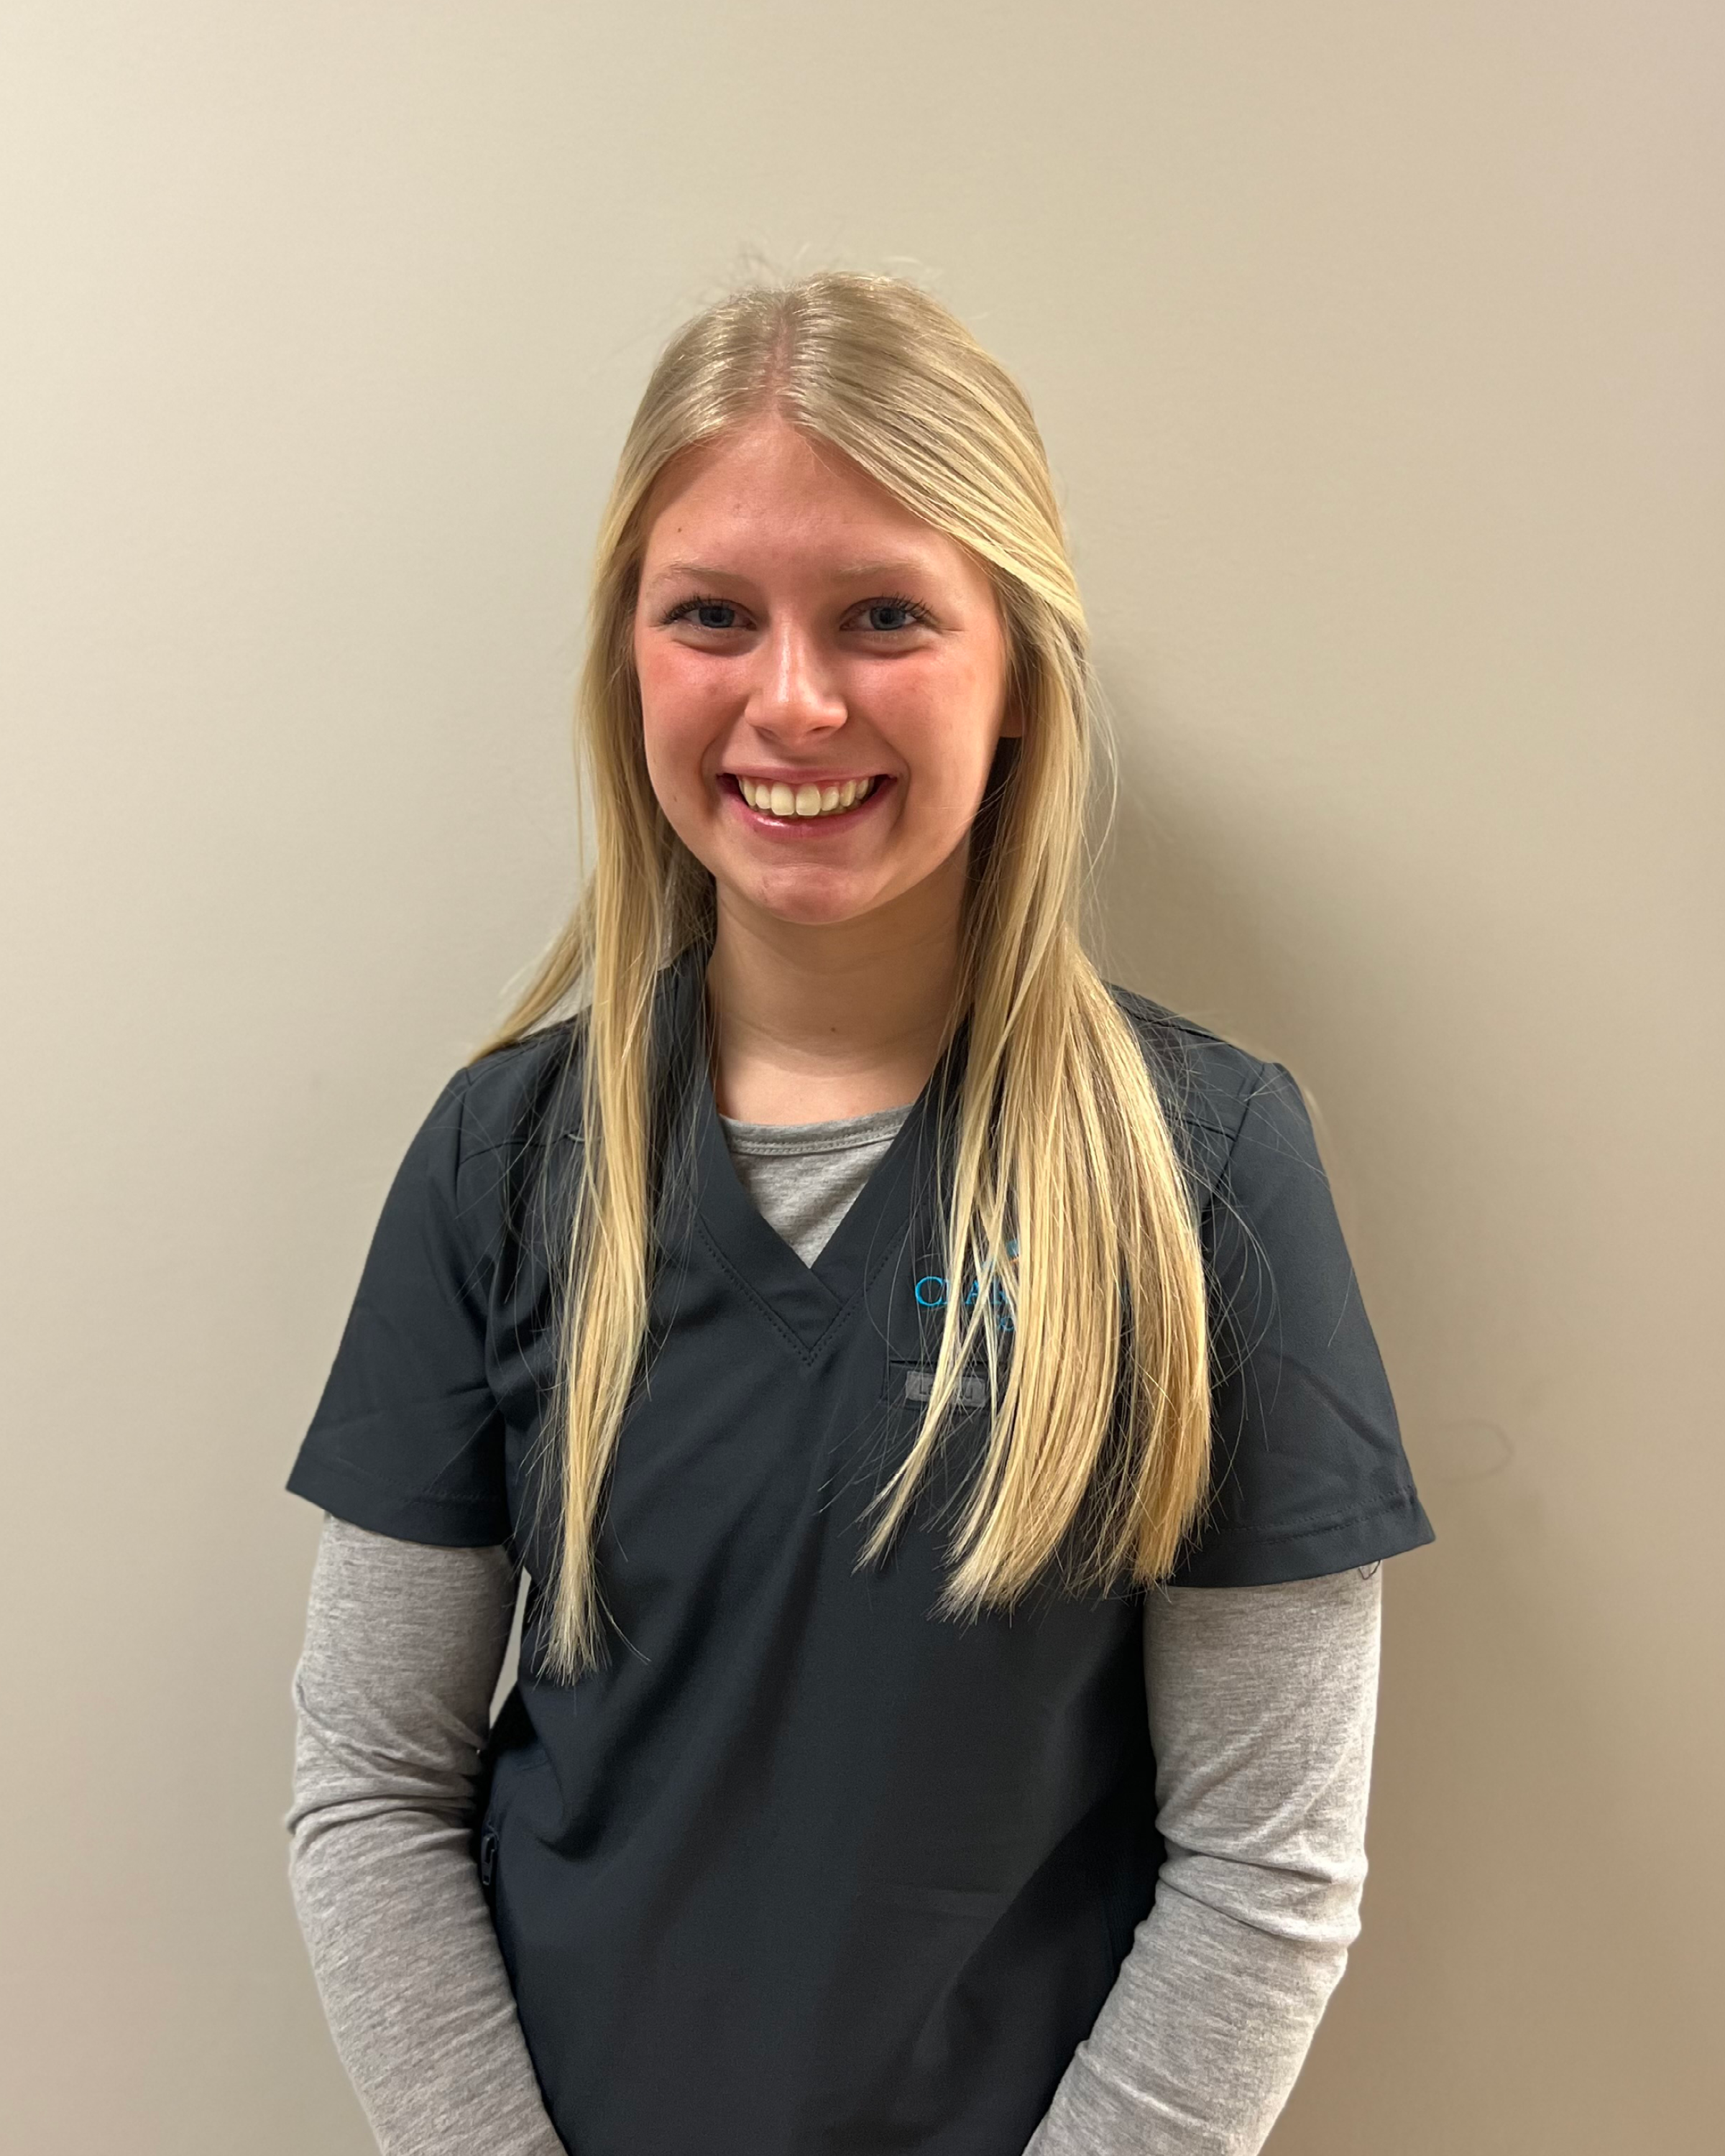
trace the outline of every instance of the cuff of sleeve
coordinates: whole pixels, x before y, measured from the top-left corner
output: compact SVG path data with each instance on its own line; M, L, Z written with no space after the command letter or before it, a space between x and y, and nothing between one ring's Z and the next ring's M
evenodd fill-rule
M1435 1534L1416 1493L1409 1488L1370 1512L1265 1535L1208 1542L1177 1566L1168 1584L1196 1588L1266 1585L1319 1577L1375 1563L1434 1542Z
M285 1485L288 1491L356 1526L401 1540L454 1548L481 1548L506 1542L512 1532L506 1503L471 1498L409 1494L372 1481L347 1464L301 1455Z

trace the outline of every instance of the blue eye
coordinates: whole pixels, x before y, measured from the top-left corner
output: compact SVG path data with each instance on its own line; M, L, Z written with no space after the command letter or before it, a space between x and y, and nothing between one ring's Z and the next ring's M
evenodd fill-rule
M934 619L925 606L920 606L912 599L894 598L891 599L870 599L864 613L887 613L891 614L910 614L910 621L894 621L891 623L865 621L862 625L876 636L890 636L896 630L920 629Z
M667 624L680 619L716 611L721 612L734 611L734 603L716 598L697 597L685 600L670 610L664 619ZM728 623L697 619L693 625L721 632L733 625Z
M868 602L867 611L870 613L881 609L906 613L911 617L909 624L891 626L917 626L926 624L931 619L927 610L906 597L886 597ZM870 624L871 628L880 633L887 633L880 624Z

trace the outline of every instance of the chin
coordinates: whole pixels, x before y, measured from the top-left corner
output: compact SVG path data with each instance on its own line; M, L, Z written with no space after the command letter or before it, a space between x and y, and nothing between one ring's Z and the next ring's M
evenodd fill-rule
M792 926L814 927L841 925L874 911L880 901L877 894L795 887L795 880L787 877L782 884L770 883L742 890L732 886L732 896L747 906Z

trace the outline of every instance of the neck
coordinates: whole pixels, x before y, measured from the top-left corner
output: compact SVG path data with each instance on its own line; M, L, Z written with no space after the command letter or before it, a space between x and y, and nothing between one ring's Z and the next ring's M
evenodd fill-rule
M882 909L857 921L810 927L730 905L721 888L706 983L713 1046L715 1098L720 1112L746 1121L787 1124L834 1119L913 1101L933 1070L957 986L959 943L956 908Z

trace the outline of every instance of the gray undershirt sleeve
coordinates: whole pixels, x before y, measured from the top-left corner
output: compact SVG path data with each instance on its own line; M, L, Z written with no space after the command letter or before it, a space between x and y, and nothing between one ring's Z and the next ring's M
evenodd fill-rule
M1147 1701L1157 1763L1158 1823L1167 1848L1154 1897L1091 2030L1070 2061L1026 2156L1256 2156L1289 2095L1358 1931L1378 1666L1381 1574L1377 1567L1314 1579L1239 1589L1162 1589L1147 1597L1145 1630Z
M563 2147L545 2110L470 1845L480 1750L512 1621L516 1580L504 1547L465 1549L399 1542L326 1515L313 1571L305 1639L293 1687L297 1717L289 1867L293 1898L334 2042L385 2156L562 2156Z
M1375 1571L1271 1587L1158 1591L1146 1600L1147 1705L1158 1763L1157 1817L1168 1848L1155 1897L1093 2029L1071 2061L1025 2156L1255 2156L1286 2099L1357 1931L1378 1661L1378 1582ZM559 2156L564 2147L547 2117L470 1850L477 1769L518 1585L505 1548L459 1549L400 1542L325 1515L294 1691L297 1724L290 1834L290 1883L332 2036L385 2156ZM810 1263L903 1118L897 1110L791 1132L726 1121L739 1174L773 1226Z

